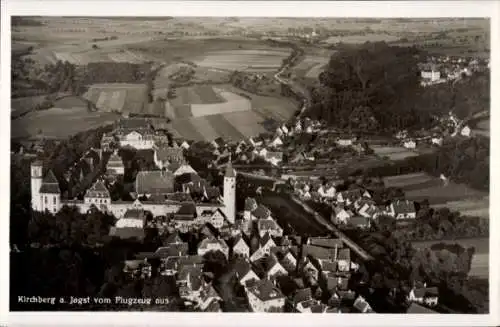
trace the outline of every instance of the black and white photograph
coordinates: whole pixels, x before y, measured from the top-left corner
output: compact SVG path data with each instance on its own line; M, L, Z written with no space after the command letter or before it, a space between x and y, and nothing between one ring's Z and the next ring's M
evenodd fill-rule
M9 216L9 255L9 311L14 312L60 312L109 311L216 313L245 313L388 314L488 314L496 308L490 304L490 109L492 25L491 17L294 17L234 15L222 16L185 15L119 16L104 10L100 16L80 16L76 10L72 15L10 15L10 163Z

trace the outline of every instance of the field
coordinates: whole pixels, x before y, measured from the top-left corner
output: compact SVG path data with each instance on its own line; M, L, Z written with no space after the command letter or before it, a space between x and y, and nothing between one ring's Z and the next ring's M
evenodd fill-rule
M328 56L324 56L306 55L306 57L297 65L292 69L297 76L306 78L317 79L319 75L324 69L328 63L330 58Z
M146 86L141 84L110 83L108 84L94 84L90 86L88 90L84 95L84 97L93 103L99 111L106 112L135 113L143 113L144 104L146 100Z
M330 44L346 43L347 44L361 44L367 42L377 42L384 41L389 42L396 41L400 39L400 37L393 35L382 33L366 33L362 35L356 35L336 36L332 36L324 40L323 43Z
M196 64L202 67L209 67L224 70L235 71L233 70L256 72L270 72L277 71L281 65L283 59L289 56L290 51L286 50L226 50L224 51L215 51L204 54L201 58L194 60Z
M488 194L485 192L474 190L462 184L457 184L450 181L446 186L439 178L431 176L425 173L414 173L410 174L386 177L384 179L386 187L392 187L401 188L405 193L407 199L415 201L421 201L427 198L431 205L444 205L449 203L453 204L457 201L469 201L472 203L484 203L484 199Z
M450 201L446 203L442 204L437 204L432 207L437 208L446 207L458 211L464 215L479 217L487 219L489 218L489 208L490 204L489 197L485 197L481 199L470 199L472 200L467 199L456 201Z
M418 156L419 154L418 152L407 149L401 146L382 146L372 145L371 147L375 153L377 155L383 158L384 157L388 157L390 161L391 160L395 161L404 159L408 157Z
M114 113L89 112L86 107L83 108L66 109L62 108L53 108L46 110L31 112L20 118L12 121L11 126L11 132L12 138L19 138L32 137L41 134L48 138L65 138L79 132L91 129L114 122L120 117Z
M418 248L425 248L441 242L449 244L453 244L457 243L464 247L475 247L475 253L472 259L471 268L469 275L481 278L489 278L489 238L475 238L473 239L463 239L448 241L436 241L414 242L412 243L413 247Z
M42 95L40 96L25 97L19 98L11 99L11 117L14 118L18 117L22 115L35 109L36 106L42 103L45 99L47 95Z

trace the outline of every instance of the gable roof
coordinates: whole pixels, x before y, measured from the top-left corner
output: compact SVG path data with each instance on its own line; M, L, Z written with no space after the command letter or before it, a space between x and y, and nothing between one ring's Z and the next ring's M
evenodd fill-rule
M163 243L167 245L179 243L182 243L182 241L177 231L175 231L175 232L169 235Z
M183 215L191 215L196 216L197 212L195 203L194 202L191 202L187 203L183 203L177 211L176 214Z
M236 177L236 172L233 167L231 162L230 160L226 167L225 173L225 177L232 178Z
M400 214L415 213L416 211L415 207L414 202L407 200L398 200L391 203L392 207L393 206L395 214Z
M284 298L284 296L279 288L275 287L270 280L264 279L265 280L256 281L252 286L248 287L248 291L251 292L258 298L262 301L267 301L276 299L280 298Z
M87 190L86 195L88 197L110 197L110 194L108 190L103 181L99 180L98 180Z
M144 239L145 235L145 232L143 228L126 227L122 228L111 227L110 230L109 235L113 237L118 237L122 239L136 239L140 240Z
M293 301L296 303L303 302L301 301L306 301L312 299L312 292L310 288L304 288L302 289L298 289L295 293L293 297Z
M146 219L146 211L139 209L127 209L123 217L125 219L137 219L145 221Z
M174 189L174 177L171 172L157 171L141 171L137 173L135 185L136 189L136 193L141 194L159 194L172 193Z
M321 247L305 244L304 244L302 248L302 257L306 257L310 256L317 259L334 259L335 253L334 249L329 249Z
M52 170L49 170L43 180L42 185L39 191L40 193L53 194L60 194L60 189L59 184Z
M345 260L349 261L350 259L350 249L348 248L343 248L338 251L338 255L337 260Z
M266 244L270 241L272 241L274 244L274 241L270 235L270 234L266 232L262 238L260 239L259 243L262 247L263 246Z
M107 167L123 167L124 165L121 157L116 153L112 153L108 160L107 165Z
M237 260L234 265L234 269L236 274L236 277L240 280L245 276L246 276L251 269L251 266L247 261L240 259L241 260Z
M210 244L219 245L223 249L228 249L228 245L226 243L223 239L218 239L214 237L208 237L204 239L203 239L198 246L198 249L204 249L208 248Z
M176 244L171 244L167 246L158 248L151 256L153 258L163 258L174 257L179 256L177 257L186 256L188 253L188 243L178 243Z

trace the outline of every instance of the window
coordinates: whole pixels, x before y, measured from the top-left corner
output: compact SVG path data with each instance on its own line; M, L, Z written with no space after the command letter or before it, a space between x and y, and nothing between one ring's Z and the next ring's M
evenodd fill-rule
M56 205L56 196L54 196L53 199L53 204Z
M46 196L44 196L44 201L46 205L48 202L48 197Z

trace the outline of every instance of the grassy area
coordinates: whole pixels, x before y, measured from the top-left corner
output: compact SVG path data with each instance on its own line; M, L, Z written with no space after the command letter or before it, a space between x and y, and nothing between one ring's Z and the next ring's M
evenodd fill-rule
M86 107L84 108L63 109L57 108L53 108L46 110L29 113L22 117L12 121L11 130L11 134L12 138L17 138L32 137L41 134L49 138L57 138L61 139L75 134L79 132L91 129L114 122L120 117L114 113L89 112Z

